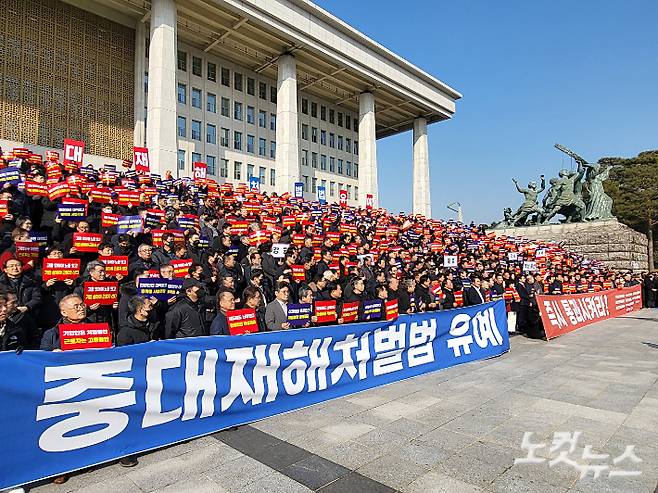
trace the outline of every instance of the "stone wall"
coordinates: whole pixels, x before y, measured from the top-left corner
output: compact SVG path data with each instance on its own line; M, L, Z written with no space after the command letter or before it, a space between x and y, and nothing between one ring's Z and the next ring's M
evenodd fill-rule
M534 240L554 241L561 244L565 248L589 258L602 261L607 267L617 270L625 270L644 271L648 270L648 241L646 236L615 220L566 224L555 224L498 229L494 230L497 235L519 236Z

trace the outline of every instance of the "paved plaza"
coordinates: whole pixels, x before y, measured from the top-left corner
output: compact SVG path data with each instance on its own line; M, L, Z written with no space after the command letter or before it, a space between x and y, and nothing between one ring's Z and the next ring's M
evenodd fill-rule
M139 465L128 470L115 464L72 476L64 485L43 484L30 490L36 492L232 492L403 492L407 493L499 491L504 492L655 492L658 478L658 310L646 310L596 324L550 342L511 337L511 352L499 358L467 364L361 393L156 451L142 456ZM635 445L634 453L642 462L622 461L593 478L593 468L583 480L575 468L562 462L549 467L549 460L559 457L559 451L548 451L558 432L582 432L574 449L564 457L584 465L613 464L613 459L624 453L627 445ZM528 458L528 450L521 447L524 432L534 432L529 442L547 445L534 451L539 464L515 464L515 458ZM640 476L607 477L610 471L643 471ZM609 453L607 460L594 457ZM559 450L568 451L569 444Z

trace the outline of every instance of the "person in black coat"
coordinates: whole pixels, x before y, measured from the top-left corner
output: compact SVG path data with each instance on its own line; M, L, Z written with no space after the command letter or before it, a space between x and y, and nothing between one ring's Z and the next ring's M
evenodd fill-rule
M416 313L418 309L417 301L415 295L415 290L416 284L414 279L405 279L402 284L402 286L398 293L399 311L400 314L407 314Z
M456 307L456 302L454 292L454 285L452 279L449 278L444 281L442 288L443 297L442 308L445 310L452 309Z
M168 311L165 317L165 338L169 339L187 337L195 337L208 335L205 322L205 307L199 302L205 298L205 291L201 283L195 279L188 278L184 280L181 292L173 306Z
M129 298L128 306L130 313L125 319L120 320L119 325L119 330L116 341L116 346L120 346L136 344L147 342L154 339L154 335L157 328L157 322L153 321L151 314L154 305L146 298L141 296L133 296Z
M63 297L59 304L60 313L62 317L55 326L45 331L41 340L40 349L47 351L61 351L59 328L59 324L80 324L89 322L86 318L87 311L82 298L74 294Z
M0 351L15 351L19 352L26 348L28 338L23 327L13 322L9 315L10 311L9 306L8 293L4 291L0 293Z
M428 275L422 275L419 280L419 282L415 290L415 297L417 301L419 308L423 311L432 311L436 309L437 305L434 299L429 290L431 281Z
M29 275L22 272L23 266L21 261L14 258L7 259L3 268L3 272L0 276L0 287L15 292L18 299L18 303L17 310L27 314L35 320L38 320L38 313L42 303L41 288L38 282Z
M471 306L481 304L485 302L485 300L481 290L482 282L481 278L477 277L474 277L471 282L471 286L466 289L464 295L464 301L465 306Z
M210 329L210 335L230 335L226 313L231 310L235 310L235 296L229 291L221 291L218 296L218 309L217 314L213 320Z

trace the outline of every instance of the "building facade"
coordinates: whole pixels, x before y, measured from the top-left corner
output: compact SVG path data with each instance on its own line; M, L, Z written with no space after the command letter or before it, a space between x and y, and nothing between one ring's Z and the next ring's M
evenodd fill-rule
M411 170L414 178L413 211L430 216L427 124L451 118L459 93L395 55L325 11L305 0L103 0L88 2L78 0L7 0L8 14L0 23L3 35L0 56L0 145L23 144L39 148L61 148L65 137L86 141L86 161L95 164L130 157L131 145L149 147L152 171L190 177L194 161L207 162L209 176L221 182L247 182L250 176L260 177L262 191L292 192L296 182L303 182L305 198L316 200L318 187L325 187L328 201L338 201L339 190L346 190L350 205L378 205L376 139L413 129Z

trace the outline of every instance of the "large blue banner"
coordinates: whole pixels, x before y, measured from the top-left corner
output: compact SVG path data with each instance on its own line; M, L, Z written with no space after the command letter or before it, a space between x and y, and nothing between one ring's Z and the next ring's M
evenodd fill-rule
M432 371L475 360L497 356L509 350L505 303L499 301L456 310L400 316L397 320L231 336L216 336L163 341L108 349L61 352L26 351L22 354L0 353L0 393L4 403L0 419L2 438L0 445L0 490L196 437Z

